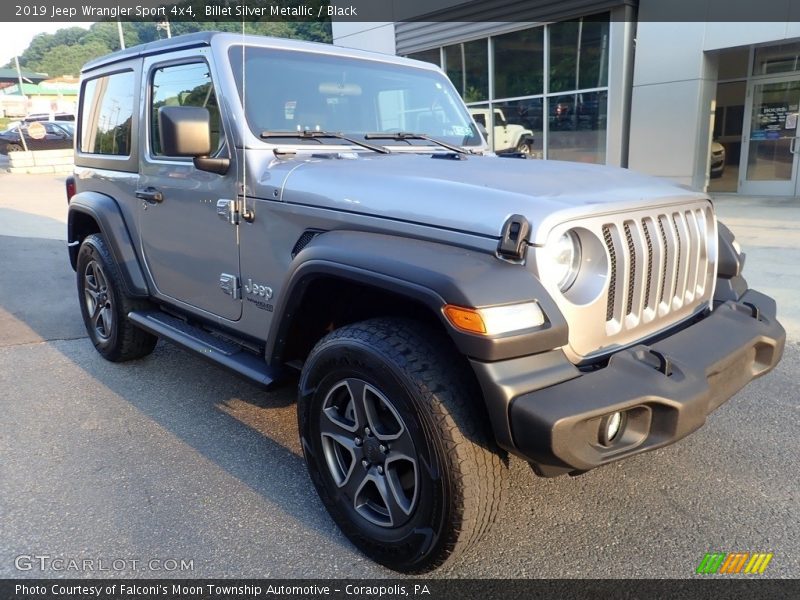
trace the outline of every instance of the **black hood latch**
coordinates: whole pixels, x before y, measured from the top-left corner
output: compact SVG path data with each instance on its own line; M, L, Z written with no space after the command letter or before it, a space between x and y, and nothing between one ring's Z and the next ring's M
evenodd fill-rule
M515 214L507 218L502 228L500 240L498 244L498 253L502 258L519 260L523 259L527 245L531 228L527 219L523 215Z

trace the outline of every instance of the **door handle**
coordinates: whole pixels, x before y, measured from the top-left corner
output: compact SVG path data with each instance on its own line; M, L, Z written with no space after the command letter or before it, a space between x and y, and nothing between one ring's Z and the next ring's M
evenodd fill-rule
M151 187L135 190L135 197L141 199L153 204L163 202L163 194L156 189Z
M798 137L792 137L791 140L790 145L790 149L789 149L791 154L796 154L797 152L797 147L796 149Z

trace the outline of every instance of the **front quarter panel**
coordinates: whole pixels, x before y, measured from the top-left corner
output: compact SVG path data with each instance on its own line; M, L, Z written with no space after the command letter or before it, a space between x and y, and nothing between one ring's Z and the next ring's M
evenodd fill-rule
M339 230L319 235L298 254L290 266L276 310L280 325L271 331L267 346L267 355L279 359L289 327L289 318L302 300L303 290L317 277L338 277L362 284L373 285L410 298L424 304L440 318L457 347L465 355L483 360L498 360L531 354L565 345L567 338L567 324L558 309L539 282L524 266L504 262L489 254L426 241L382 234ZM539 301L548 321L541 327L493 337L480 336L456 330L443 317L442 308L445 303L468 307L483 307L532 301Z

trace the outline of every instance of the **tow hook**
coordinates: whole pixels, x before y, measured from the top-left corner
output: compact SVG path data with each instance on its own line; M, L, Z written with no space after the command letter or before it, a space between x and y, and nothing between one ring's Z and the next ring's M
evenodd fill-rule
M753 318L759 321L761 320L760 315L760 310L757 306L752 303L748 302L741 303L750 309L751 315Z
M657 370L667 377L670 377L672 374L672 364L670 360L665 355L658 351L650 348L649 352L660 362L656 368Z

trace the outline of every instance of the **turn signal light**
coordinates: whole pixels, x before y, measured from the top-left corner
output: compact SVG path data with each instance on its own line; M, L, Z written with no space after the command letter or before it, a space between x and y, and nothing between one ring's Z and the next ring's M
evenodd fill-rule
M444 313L447 318L454 327L468 332L480 334L486 334L486 328L483 320L477 310L473 309L464 308L452 305L446 305L444 308Z

